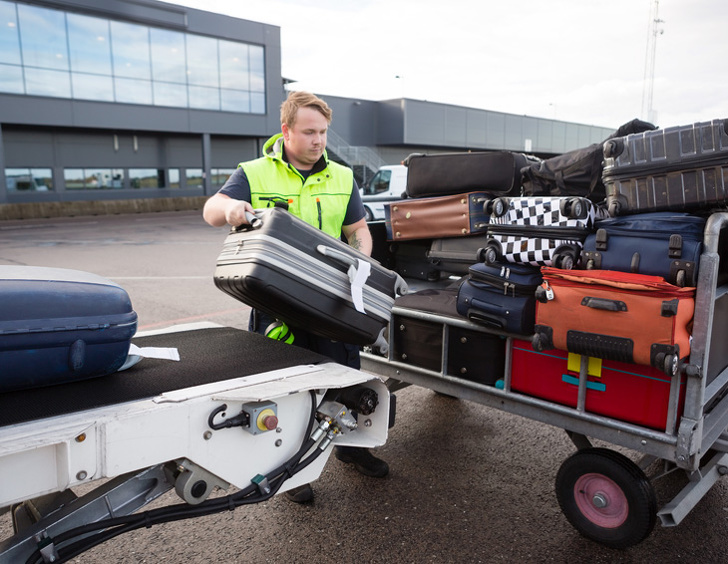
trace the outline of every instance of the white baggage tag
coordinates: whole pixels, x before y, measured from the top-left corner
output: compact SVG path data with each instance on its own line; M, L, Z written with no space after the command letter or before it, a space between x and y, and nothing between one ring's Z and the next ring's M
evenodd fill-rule
M358 259L358 267L351 265L348 270L348 274L351 284L351 294L355 309L361 313L366 313L364 308L363 299L363 287L371 272L371 263Z

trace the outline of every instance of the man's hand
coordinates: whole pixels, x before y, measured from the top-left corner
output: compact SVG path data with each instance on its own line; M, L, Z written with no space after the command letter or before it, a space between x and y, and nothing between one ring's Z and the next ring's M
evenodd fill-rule
M246 213L247 212L253 213L253 209L250 203L240 200L229 199L230 200L225 208L225 217L226 223L232 226L238 226L249 223Z
M242 200L236 200L224 194L217 193L208 199L203 210L203 218L209 224L215 227L220 227L226 224L236 227L245 224L249 223L245 212L253 213L253 209L250 203Z

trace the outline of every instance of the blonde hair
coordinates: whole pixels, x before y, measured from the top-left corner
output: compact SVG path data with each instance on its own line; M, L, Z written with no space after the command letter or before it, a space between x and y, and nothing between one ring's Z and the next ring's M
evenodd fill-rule
M291 92L281 106L281 111L280 116L281 120L281 124L285 124L291 129L294 125L298 109L304 107L312 108L322 114L326 119L328 124L331 124L332 115L332 111L326 102L309 92L298 91Z

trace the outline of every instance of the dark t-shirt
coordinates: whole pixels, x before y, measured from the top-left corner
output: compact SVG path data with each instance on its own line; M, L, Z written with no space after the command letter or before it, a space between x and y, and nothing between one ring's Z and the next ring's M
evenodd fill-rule
M246 175L242 167L238 167L235 171L227 180L219 192L237 200L251 201L251 192L249 183ZM350 225L360 220L365 217L365 211L356 181L353 181L352 192L348 204L344 220L343 225ZM306 178L311 171L298 171Z

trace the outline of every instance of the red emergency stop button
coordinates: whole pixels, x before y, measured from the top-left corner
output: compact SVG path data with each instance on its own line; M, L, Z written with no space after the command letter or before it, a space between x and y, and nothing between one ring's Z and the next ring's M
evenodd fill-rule
M278 425L278 419L273 409L268 408L261 411L258 416L256 422L258 429L262 431L268 431L276 429Z

